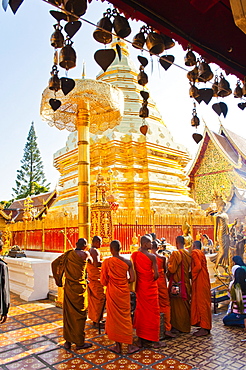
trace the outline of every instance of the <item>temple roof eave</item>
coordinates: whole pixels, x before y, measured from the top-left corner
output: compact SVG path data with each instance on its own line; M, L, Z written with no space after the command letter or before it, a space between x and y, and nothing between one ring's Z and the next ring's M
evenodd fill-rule
M187 174L190 177L194 177L200 164L207 147L209 140L211 140L219 152L220 151L223 155L234 168L241 168L242 165L240 161L240 157L238 155L238 161L236 162L221 144L216 136L219 135L212 132L206 125L205 127L202 141L200 142L200 146L195 157L189 170ZM233 145L229 140L227 136L224 137L229 141L231 146L233 146Z

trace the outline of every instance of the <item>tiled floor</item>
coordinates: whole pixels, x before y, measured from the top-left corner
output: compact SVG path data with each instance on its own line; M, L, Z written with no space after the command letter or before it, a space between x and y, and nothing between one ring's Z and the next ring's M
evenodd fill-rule
M118 355L112 352L108 348L112 343L105 334L99 335L97 330L93 329L89 321L86 325L86 337L93 345L90 349L76 351L74 346L68 351L62 346L64 341L62 335L62 309L55 307L54 302L47 300L31 302L24 302L15 295L11 293L11 306L8 321L0 327L0 368L5 370L44 369L68 369L115 370L126 369L135 370L144 369L167 370L183 370L208 369L225 370L246 370L246 343L240 340L246 338L246 332L239 328L228 328L223 326L222 321L224 310L220 309L218 314L213 316L213 328L210 336L198 338L189 334L183 334L174 339L166 341L167 346L159 350L145 349L131 355Z

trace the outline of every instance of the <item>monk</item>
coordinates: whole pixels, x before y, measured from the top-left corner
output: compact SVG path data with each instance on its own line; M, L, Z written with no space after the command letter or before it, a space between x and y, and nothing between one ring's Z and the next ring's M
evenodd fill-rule
M191 288L189 276L190 269L191 263L191 257L188 251L184 250L185 242L183 235L176 238L176 243L177 251L173 251L171 255L168 263L169 285L169 292L171 289L172 281L176 283L181 282L181 291L182 297L173 297L170 295L171 312L171 316L172 332L178 333L179 332L189 333L191 328L190 319L190 300Z
M152 242L151 236L145 235L140 238L140 246L139 251L135 251L131 256L136 273L136 294L137 302L134 317L134 328L136 328L136 333L138 337L137 345L140 347L150 344L149 341L154 342L153 347L158 348L162 346L159 342L160 330L160 310L159 301L157 280L159 276L158 271L156 257L155 255L148 252L151 248Z
M171 320L170 304L169 295L167 287L166 274L165 276L166 268L166 257L159 254L158 252L159 246L158 248L158 244L154 239L152 242L151 251L156 257L157 264L158 268L159 277L157 281L158 287L159 302L160 308L160 313L164 313L164 318L165 336L173 338L177 336L175 334L171 332L171 328L172 328L170 320Z
M195 241L193 244L193 249L191 253L191 261L192 283L191 308L191 325L197 326L201 327L192 335L199 336L204 336L209 334L212 326L211 303L211 291L209 275L207 267L207 263L206 258L204 254L201 250L202 246L200 241Z
M92 343L85 343L85 333L84 329L87 315L86 313L87 299L86 279L85 278L87 259L92 263L91 257L88 252L84 250L87 246L87 240L81 237L76 244L76 248L66 252L52 262L52 270L55 281L59 287L63 287L62 280L64 273L65 275L63 311L63 336L65 340L64 348L70 349L72 343L76 343L76 350L92 347Z
M103 315L103 311L105 304L105 298L104 289L100 281L100 269L102 262L100 259L100 254L99 250L102 242L101 236L94 236L92 240L92 244L89 252L94 262L87 264L87 279L89 283L87 287L88 293L88 315L89 319L93 321L93 326L98 327Z
M115 240L110 243L110 249L112 257L108 258L102 263L101 276L101 284L107 287L106 292L106 308L107 314L105 331L110 339L116 342L115 346L109 347L110 350L117 353L121 353L122 349L122 343L128 344L128 353L133 353L139 350L139 347L133 345L132 322L131 318L130 295L129 283L135 281L135 275L133 269L132 262L119 254L121 247L119 240Z

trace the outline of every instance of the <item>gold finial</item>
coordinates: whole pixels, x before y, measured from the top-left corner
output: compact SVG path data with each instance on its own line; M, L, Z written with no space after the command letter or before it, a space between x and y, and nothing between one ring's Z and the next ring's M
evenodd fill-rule
M83 63L82 75L82 79L85 79L86 75L86 65L84 60Z

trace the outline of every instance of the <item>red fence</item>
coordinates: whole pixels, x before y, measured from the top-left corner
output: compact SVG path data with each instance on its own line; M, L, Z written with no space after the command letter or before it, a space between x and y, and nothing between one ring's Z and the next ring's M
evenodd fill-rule
M78 228L74 227L70 227L66 229L67 238L65 244L65 232L64 228L44 229L44 250L47 252L62 252L66 249L67 250L75 246L78 238ZM135 235L139 240L142 235L153 232L153 229L151 225L120 225L114 225L113 238L121 241L122 247L122 252L129 253L130 247L133 243L132 239ZM43 251L43 231L39 229L40 230L14 231L12 233L12 241L13 245L17 245L24 249L25 243L28 250ZM155 225L155 232L158 239L165 238L168 243L175 246L175 240L178 235L183 235L182 226L178 225ZM213 240L214 227L211 225L193 225L193 238L195 241L197 233L206 234ZM26 243L24 242L26 237Z

